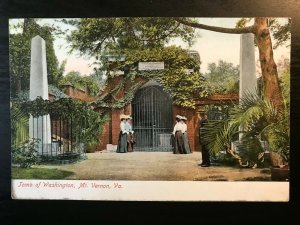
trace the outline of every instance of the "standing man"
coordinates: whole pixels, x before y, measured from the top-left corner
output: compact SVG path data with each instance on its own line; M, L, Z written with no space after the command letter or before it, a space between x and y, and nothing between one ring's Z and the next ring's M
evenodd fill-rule
M202 163L199 165L202 167L209 167L210 165L210 155L209 150L207 146L203 141L201 137L205 131L204 127L206 126L208 122L207 115L206 113L201 113L203 114L199 114L200 123L199 128L199 140L201 148L202 158Z

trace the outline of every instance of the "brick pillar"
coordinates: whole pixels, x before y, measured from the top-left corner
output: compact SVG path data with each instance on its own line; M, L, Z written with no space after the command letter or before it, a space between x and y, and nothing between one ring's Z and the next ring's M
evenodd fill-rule
M132 115L132 111L131 104L128 104L128 105L124 107L124 114L128 115Z
M179 115L187 117L187 122L186 120L187 127L187 131L190 144L192 151L199 151L198 135L198 127L197 129L198 123L198 118L195 110L194 109L190 109L175 105L173 105L173 127L175 124L175 119L176 115Z
M120 115L124 113L124 111L123 109L117 110L117 109L112 111L112 118L111 116L112 122L112 126L111 130L112 134L112 143L113 145L117 145L118 141L118 139L120 131Z
M97 151L100 151L106 149L106 145L109 143L109 132L110 134L109 125L110 121L106 122L103 126L103 130L101 136L99 138L99 142L100 142L97 146Z
M196 151L195 147L195 136L197 132L196 133L195 125L196 125L194 121L195 114L195 110L191 109L185 109L185 108L181 110L183 111L182 114L183 116L187 117L187 122L186 120L187 126L187 130L190 144L192 151Z

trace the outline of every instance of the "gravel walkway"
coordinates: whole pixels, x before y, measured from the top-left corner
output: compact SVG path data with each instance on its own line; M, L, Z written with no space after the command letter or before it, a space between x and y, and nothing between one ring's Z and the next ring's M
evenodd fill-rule
M200 152L196 152L186 155L176 154L176 155L171 152L133 152L124 154L112 152L87 153L87 159L73 164L39 166L39 167L56 168L74 172L74 174L65 179L86 180L147 180L186 181L190 180L191 181L230 181L253 180L265 181L270 180L270 173L265 169L255 169L214 166L204 168L199 166L201 156Z

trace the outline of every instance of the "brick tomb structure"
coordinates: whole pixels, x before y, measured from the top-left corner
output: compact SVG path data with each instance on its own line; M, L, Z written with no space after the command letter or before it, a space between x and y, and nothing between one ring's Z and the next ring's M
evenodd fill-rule
M188 130L187 131L192 151L200 151L199 140L199 119L198 115L203 109L203 105L216 104L229 104L238 102L238 95L224 95L217 94L199 99L197 101L196 109L187 108L176 105L171 102L171 106L170 113L160 120L166 120L170 121L168 133L170 133L175 123L175 116L180 115L185 116ZM110 79L107 86L105 87L97 97L90 97L85 90L78 90L70 84L66 84L64 87L64 91L69 97L84 101L93 102L103 95L107 95L106 100L107 102L111 102L123 98L125 94L133 84L140 83L140 87L135 92L133 102L138 93L148 89L154 92L159 89L160 85L154 81L150 80L150 81L140 77L135 78L135 80L127 80L121 88L111 97L108 92L118 85L122 80L124 76L117 76ZM130 102L119 108L109 108L100 104L94 104L94 111L105 112L109 115L109 121L104 124L103 131L99 138L99 143L96 148L97 151L101 151L106 149L108 144L117 145L120 129L120 114L133 115L138 115L140 114L133 111L137 109L133 105L136 103ZM155 109L149 114L152 118L156 111L160 111L160 109L153 106ZM147 97L147 91L142 95ZM149 111L149 105L144 109ZM155 151L159 151L159 147L153 150ZM136 121L133 121L133 129L134 127ZM145 98L145 103L149 98ZM138 108L142 111L143 111L143 108ZM165 94L161 91L162 96ZM144 114L144 118L148 116ZM148 151L146 147L144 151ZM147 148L147 143L144 144Z

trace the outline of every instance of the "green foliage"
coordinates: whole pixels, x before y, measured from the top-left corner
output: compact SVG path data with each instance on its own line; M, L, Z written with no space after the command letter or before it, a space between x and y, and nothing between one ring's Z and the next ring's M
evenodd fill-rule
M244 98L240 100L240 104L235 106L234 108L230 110L228 119L221 121L211 121L206 127L206 132L203 137L205 142L208 144L210 150L215 154L225 149L235 138L237 132L242 132L242 139L239 148L241 157L244 162L249 162L253 165L259 162L258 158L258 154L263 151L260 140L265 140L268 145L268 150L279 153L288 163L289 159L290 142L289 113L287 109L282 115L282 112L278 112L276 108L269 101L255 95L248 94Z
M209 105L205 105L204 107L207 114L209 120L222 120L228 118L229 112L232 107L232 105L218 104L211 104Z
M89 153L94 153L96 150L97 144L95 143L90 144L86 145L86 152Z
M261 145L259 136L251 136L251 134L247 133L245 133L241 140L241 142L238 146L239 156L244 160L242 161L247 162L250 164L247 166L252 167L256 164L260 164L260 160L258 158L259 154L263 152L264 152L264 150Z
M108 119L106 114L101 113L93 111L93 106L89 103L71 99L72 98L62 98L53 102L47 101L38 96L34 101L20 102L16 103L17 107L21 107L28 116L30 114L34 117L50 114L51 119L55 120L58 119L72 119L72 133L76 136L76 140L81 140L82 143L87 144L93 144L98 142L99 135L101 134L103 125Z
M142 18L136 17L124 18L96 18L69 20L63 20L67 23L73 25L77 28L69 35L68 40L71 44L72 48L78 50L83 54L94 56L101 61L101 70L109 72L108 77L117 76L115 71L120 70L124 71L126 78L133 80L137 76L141 76L158 81L163 86L165 90L171 94L176 104L186 107L195 107L194 98L206 96L206 93L202 84L204 78L199 74L200 62L199 55L194 53L190 55L188 51L173 46L165 48L165 44L173 38L179 37L190 44L195 36L193 27L183 26L173 18L148 17ZM147 61L163 61L165 64L165 71L137 71L138 63ZM118 107L124 104L131 95L131 90L125 97L126 99L119 100ZM117 59L113 62L109 60L109 55ZM96 102L103 104L108 104L99 99ZM188 69L195 69L192 73L186 72ZM125 61L119 60L125 56Z
M236 28L240 28L245 27L247 23L248 23L253 19L251 18L243 18L239 20L236 24Z
M38 154L39 139L31 139L33 140L28 140L24 142L21 146L17 147L13 146L12 149L12 163L19 164L21 168L27 168L37 163L38 158L37 154Z
M138 82L133 85L128 89L125 91L124 96L123 98L119 99L117 99L115 95L121 90L125 87L125 80L121 80L118 85L115 86L110 92L103 95L94 102L97 105L107 109L119 109L124 107L129 104L132 100L136 91L141 85L143 83L139 82ZM111 101L111 96L113 99L113 101Z
M22 34L10 34L9 41L9 53L11 85L11 95L14 96L19 92L22 90L28 90L29 88L30 62L30 43L27 38L26 40Z
M84 143L89 146L97 144L99 141L99 137L102 131L104 123L108 121L109 118L108 115L104 114L103 115L99 113L90 110L86 117L84 117L84 125L75 130L79 140L80 140Z
M291 44L287 44L288 40L289 42L291 38L291 28L292 22L291 18L269 18L268 20L270 31L271 31L274 38L274 49L275 49L280 46L284 45L288 46ZM237 22L236 27L240 28L243 27L244 27L253 19L249 18L242 18Z
M56 169L38 168L17 168L13 167L12 170L12 178L15 179L43 179L47 180L54 179L56 180L65 179L69 176L73 175L74 174L73 172Z
M200 66L200 59L186 50L174 46L158 49L132 50L125 52L126 57L124 62L118 61L114 62L112 68L112 63L107 58L103 57L103 63L109 73L108 77L118 76L112 71L123 70L125 74L124 76L124 80L133 80L137 77L143 77L149 80L153 79L161 84L166 92L168 92L173 98L174 103L186 107L195 108L195 99L206 96L207 94L204 84L204 79L199 72ZM148 62L158 62L163 61L165 66L165 70L138 71L138 62ZM124 106L124 103L128 103L132 100L135 90L139 87L140 83L136 83L126 92L125 99L119 100L119 106ZM125 84L122 80L115 88L109 92L113 95L123 88ZM102 99L98 99L97 103L103 105L103 96ZM189 68L193 70L193 72L188 72Z
M287 108L289 109L290 105L290 61L287 59L283 59L282 61L277 63L277 67L279 71L279 77L280 87L281 87L285 103Z
M269 146L269 150L278 153L288 161L289 159L289 151L290 141L289 114L288 110L281 112L276 109L273 104L266 100L262 98L255 96L248 95L246 98L242 99L241 106L236 108L232 113L232 119L239 123L243 130L245 139L259 139L266 140Z
M58 62L54 50L53 44L54 38L52 33L56 30L54 28L46 25L42 26L38 25L35 19L25 19L23 24L18 24L15 28L22 28L22 33L10 33L9 38L9 57L10 65L11 87L11 93L13 97L17 95L21 90L29 90L30 72L30 61L31 43L31 39L37 35L41 36L45 40L46 44L47 70L49 84L57 85L63 74L64 66L59 67ZM11 27L13 31L14 27Z
M228 153L223 151L212 155L212 160L211 160L214 164L224 166L229 166L234 167L238 166L239 162Z
M194 37L194 28L182 26L172 18L163 17L124 17L122 18L88 18L68 20L62 20L69 24L74 25L77 29L71 32L67 39L71 42L72 48L78 50L82 53L90 55L98 56L102 55L105 51L112 50L122 51L124 49L134 49L157 48L163 47L171 38L179 37L191 44Z
M222 60L219 60L218 64L212 63L209 64L208 67L209 72L205 75L207 87L208 90L210 90L210 93L224 93L228 94L237 93L239 92L239 66L233 66L233 64L232 63L228 63Z
M19 147L24 141L28 140L29 136L29 118L28 116L20 106L21 105L16 104L12 102L11 113L11 131L12 145Z
M286 45L286 46L290 46L290 44L287 44L287 41L290 41L291 37L291 27L292 23L291 18L287 18L284 22L282 18L280 21L277 19L270 19L269 24L270 22L270 30L272 31L275 41L274 47L275 49L279 46Z
M53 85L48 85L48 89L49 93L53 93L55 95L55 99L68 98L70 98L70 96L66 95L62 90L57 87Z
M93 96L97 95L99 93L99 89L100 87L99 82L96 81L94 77L88 76L82 76L79 72L75 71L71 71L65 76L63 78L59 83L61 87L64 83L65 84L69 83L78 89L87 90L90 95Z
M209 122L203 129L203 134L202 138L204 143L208 146L208 148L213 155L216 155L222 151L225 151L227 148L227 146L230 146L231 142L235 141L236 137L236 135L238 132L238 124L234 123L227 119L223 120L215 121L209 121Z

